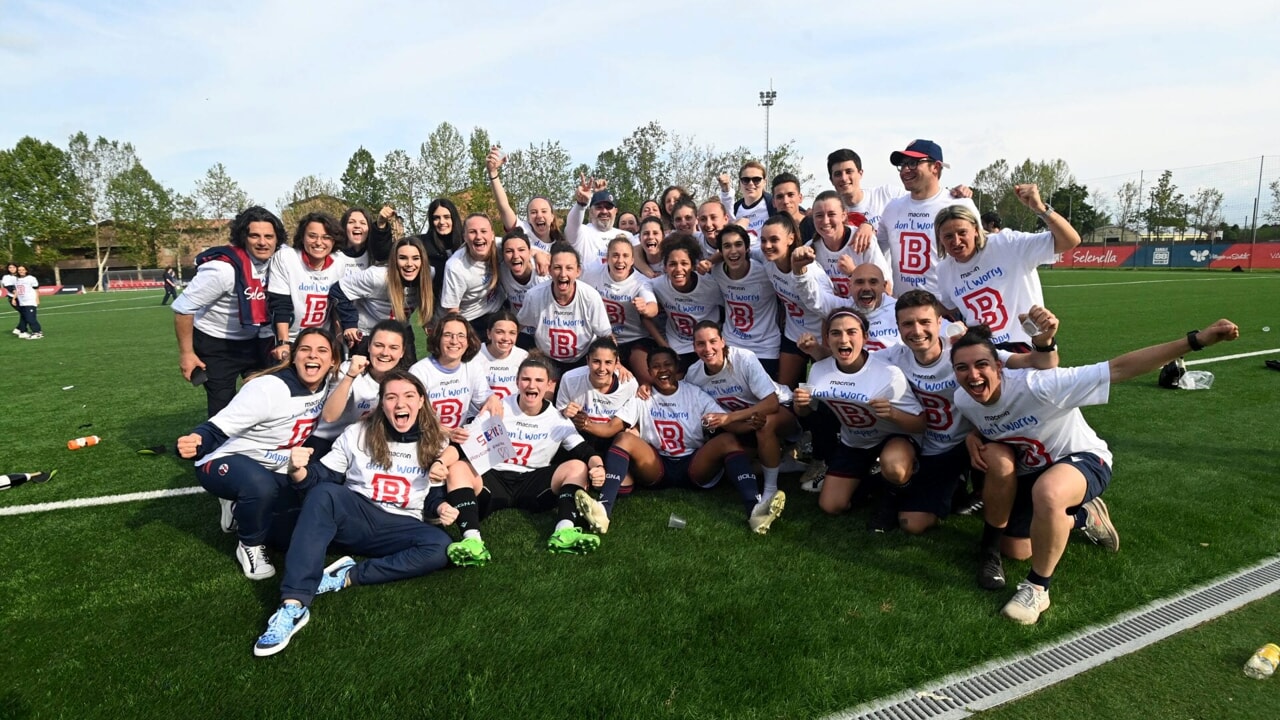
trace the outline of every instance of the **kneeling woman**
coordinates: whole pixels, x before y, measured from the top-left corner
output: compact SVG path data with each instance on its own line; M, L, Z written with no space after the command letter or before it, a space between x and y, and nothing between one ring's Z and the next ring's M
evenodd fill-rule
M238 532L239 540L235 555L246 577L255 581L272 577L276 572L265 551L269 534L282 541L290 529L272 528L273 516L296 508L299 501L284 472L289 460L289 448L303 444L314 428L324 403L327 379L331 376L337 353L336 341L325 329L309 328L300 332L290 351L291 360L250 378L228 406L176 442L180 457L197 460L196 473L201 486L222 500L222 531Z
M443 482L450 466L460 458L460 449L448 442L448 435L426 403L426 390L415 377L397 369L384 374L379 390L380 409L345 430L325 457L313 460L311 448L295 447L290 453L289 478L297 488L308 490L288 551L281 590L282 604L253 648L256 656L272 655L286 648L293 634L309 621L309 606L316 595L363 585L373 585L422 576L446 566L449 535L423 518L438 518L445 525L457 518L457 511L444 502ZM367 558L360 562L346 556L323 568L326 550L334 541Z
M589 508L588 517L604 518L604 509L585 496L589 477L603 481L603 462L568 420L553 407L550 401L556 378L550 359L539 356L525 358L518 369L516 394L504 400L503 421L516 455L479 476L468 461L450 466L447 499L459 511L458 524L463 540L448 547L449 558L458 566L482 566L492 558L480 534L480 519L495 511L511 507L537 512L558 508L558 521L548 543L548 551L554 553L588 553L599 547L599 535L582 532L577 526L580 502ZM558 464L553 461L561 447L574 458Z

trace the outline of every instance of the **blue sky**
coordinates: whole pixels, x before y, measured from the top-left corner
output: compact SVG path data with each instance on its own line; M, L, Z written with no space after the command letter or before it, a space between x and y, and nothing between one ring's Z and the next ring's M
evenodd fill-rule
M1280 6L1273 2L1124 2L1026 3L680 2L616 3L573 0L548 4L486 0L466 2L284 2L85 2L0 0L0 146L9 147L26 134L63 146L75 131L134 143L144 163L161 182L186 193L214 162L222 162L254 198L271 206L301 177L312 173L336 179L360 144L380 158L395 147L413 151L442 120L464 132L482 125L509 150L555 138L586 164L650 120L715 147L764 146L764 115L757 96L773 82L772 141L794 139L810 173L823 180L825 153L850 146L863 155L868 186L897 181L887 155L918 136L939 141L952 168L944 178L965 181L994 159L1064 158L1080 180L1254 158L1221 184L1256 185L1258 155L1279 155ZM1268 160L1268 176L1280 169L1280 157Z

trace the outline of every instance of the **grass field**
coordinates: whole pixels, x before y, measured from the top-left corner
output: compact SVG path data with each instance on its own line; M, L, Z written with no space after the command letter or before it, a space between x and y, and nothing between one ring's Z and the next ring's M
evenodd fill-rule
M583 557L548 556L541 549L553 517L499 512L484 525L495 563L478 570L447 570L420 580L320 597L311 623L279 657L255 660L249 650L277 602L277 581L246 582L231 557L235 539L218 531L215 500L202 494L1 518L0 632L6 669L0 684L0 717L203 717L416 716L436 718L800 718L826 715L1043 643L1280 552L1280 484L1276 479L1276 374L1253 357L1204 365L1217 376L1213 390L1192 392L1157 389L1154 373L1113 389L1111 404L1084 413L1116 454L1115 478L1106 496L1124 542L1116 556L1074 541L1054 578L1053 606L1035 628L1016 627L996 616L1008 593L985 593L971 579L980 520L957 517L923 538L867 535L863 508L846 517L825 517L791 479L788 510L766 538L749 534L733 491L639 493L624 501L599 553ZM203 420L204 394L184 383L177 369L171 314L155 293L46 298L41 308L44 341L0 337L6 411L0 418L0 472L58 468L54 481L0 493L0 507L192 486L191 465L172 456L138 456L136 449L171 441ZM1047 301L1063 320L1059 341L1064 364L1081 365L1183 334L1225 315L1241 324L1241 340L1197 354L1203 359L1280 348L1280 274L1073 271L1043 273ZM1240 666L1253 648L1280 635L1273 623L1270 637L1233 638L1233 644L1190 642L1175 652L1186 673L1147 687L1159 702L1194 693L1203 709L1235 691ZM997 716L1079 716L1078 697L1052 689ZM1090 681L1135 656L1083 676L1090 697L1125 694L1135 680ZM1137 718L1144 707L1117 700L1085 715ZM69 452L65 441L89 433L104 438L98 447ZM686 531L665 528L672 511L688 519ZM1026 573L1026 563L1006 563L1011 579Z

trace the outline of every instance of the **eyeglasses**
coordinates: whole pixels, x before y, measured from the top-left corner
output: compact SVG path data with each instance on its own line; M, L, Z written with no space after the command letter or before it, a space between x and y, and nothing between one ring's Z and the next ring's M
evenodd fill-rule
M751 177L745 176L741 176L739 179L742 184L759 184L763 182L764 178L760 176Z
M908 159L905 159L899 162L896 167L900 170L914 170L922 163L930 164L935 161L929 158L912 158Z

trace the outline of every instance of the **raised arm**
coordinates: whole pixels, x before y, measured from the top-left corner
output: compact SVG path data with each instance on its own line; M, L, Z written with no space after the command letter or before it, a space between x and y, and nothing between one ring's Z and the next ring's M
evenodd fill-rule
M517 226L519 218L517 214L511 206L500 177L500 170L506 159L498 146L491 147L486 159L486 169L493 195L499 210L500 218L505 232L509 232Z
M1014 191L1019 201L1031 210L1045 223L1046 227L1053 236L1055 253L1061 253L1074 248L1082 242L1078 233L1066 219L1043 202L1039 193L1038 186L1034 184L1019 184L1014 187Z
M1124 381L1155 370L1190 351L1196 351L1223 341L1233 341L1239 337L1239 328L1228 319L1220 319L1205 329L1189 332L1186 337L1169 342L1132 351L1109 361L1111 383Z

